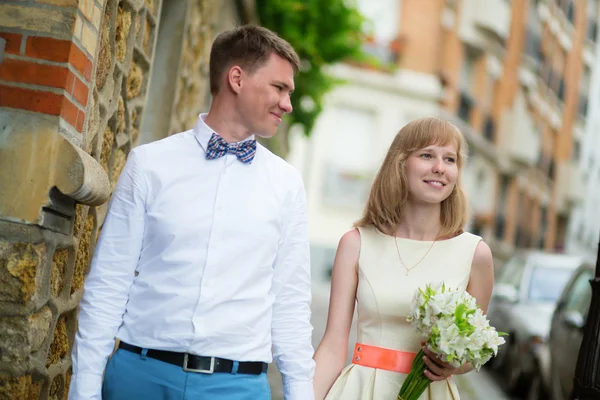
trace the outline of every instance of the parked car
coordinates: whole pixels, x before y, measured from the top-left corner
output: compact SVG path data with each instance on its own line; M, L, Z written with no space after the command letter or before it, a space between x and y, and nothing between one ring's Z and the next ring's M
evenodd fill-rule
M508 391L514 394L524 394L531 390L531 384L539 380L538 391L542 399L548 387L550 366L547 343L552 315L559 297L572 274L583 262L582 257L534 251L527 251L516 254L501 269L495 284L488 312L490 323L499 331L509 333L505 345L501 347L497 357L491 363L492 367L502 371Z
M549 342L551 394L552 400L570 400L573 387L574 374L585 325L591 301L592 292L589 281L594 277L594 265L585 262L575 273L566 286L558 302L552 318Z

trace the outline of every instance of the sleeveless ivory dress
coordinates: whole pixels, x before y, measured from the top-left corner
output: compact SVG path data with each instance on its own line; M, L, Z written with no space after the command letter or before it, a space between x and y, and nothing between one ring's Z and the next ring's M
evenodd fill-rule
M401 256L409 269L414 265L431 249L422 261L407 274L399 259L394 237L383 234L374 228L359 228L361 244L358 268L359 279L357 293L357 343L415 353L419 351L421 338L414 328L406 320L415 291L429 283L444 281L448 288L466 290L469 281L470 271L475 249L481 238L466 232L448 240L437 241L433 246L431 241L419 241L401 238L397 238L398 248ZM326 397L327 400L395 400L404 380L407 375L391 371L351 364L343 370ZM419 400L459 400L459 394L453 379L431 383Z

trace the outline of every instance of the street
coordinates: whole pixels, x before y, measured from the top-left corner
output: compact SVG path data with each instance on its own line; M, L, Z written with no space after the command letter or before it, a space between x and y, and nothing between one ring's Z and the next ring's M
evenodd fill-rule
M455 377L461 396L461 400L509 400L509 397L505 395L488 372L482 369L480 372L472 372L468 374ZM325 329L329 296L329 285L325 283L321 283L313 282L312 322L314 328L313 335L313 346L316 348L323 335ZM283 400L283 395L281 381L281 377L274 362L269 367L269 380L271 385L272 397L273 400ZM356 329L354 324L351 333L351 337L349 341L349 353L348 362L350 362L350 357L352 349L354 348Z

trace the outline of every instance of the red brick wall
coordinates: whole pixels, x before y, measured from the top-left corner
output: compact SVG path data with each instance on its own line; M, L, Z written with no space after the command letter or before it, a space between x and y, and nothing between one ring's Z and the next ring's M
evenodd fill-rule
M93 66L92 62L76 44L70 41L37 36L24 36L20 34L0 32L0 37L6 39L6 47L4 60L0 65L0 107L17 108L51 115L59 116L81 133L85 122L85 109L87 105L89 88Z

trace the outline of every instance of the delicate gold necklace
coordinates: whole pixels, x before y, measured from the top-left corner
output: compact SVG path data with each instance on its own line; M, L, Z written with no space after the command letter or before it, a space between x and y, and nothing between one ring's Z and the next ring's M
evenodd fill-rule
M412 267L408 268L404 262L400 254L399 248L397 240L397 236L394 235L395 242L398 256L400 261L404 268L406 272L406 276L408 276L409 272L420 264L423 260L428 254L436 243L437 239L433 241L433 242L427 251L417 263L412 266Z

